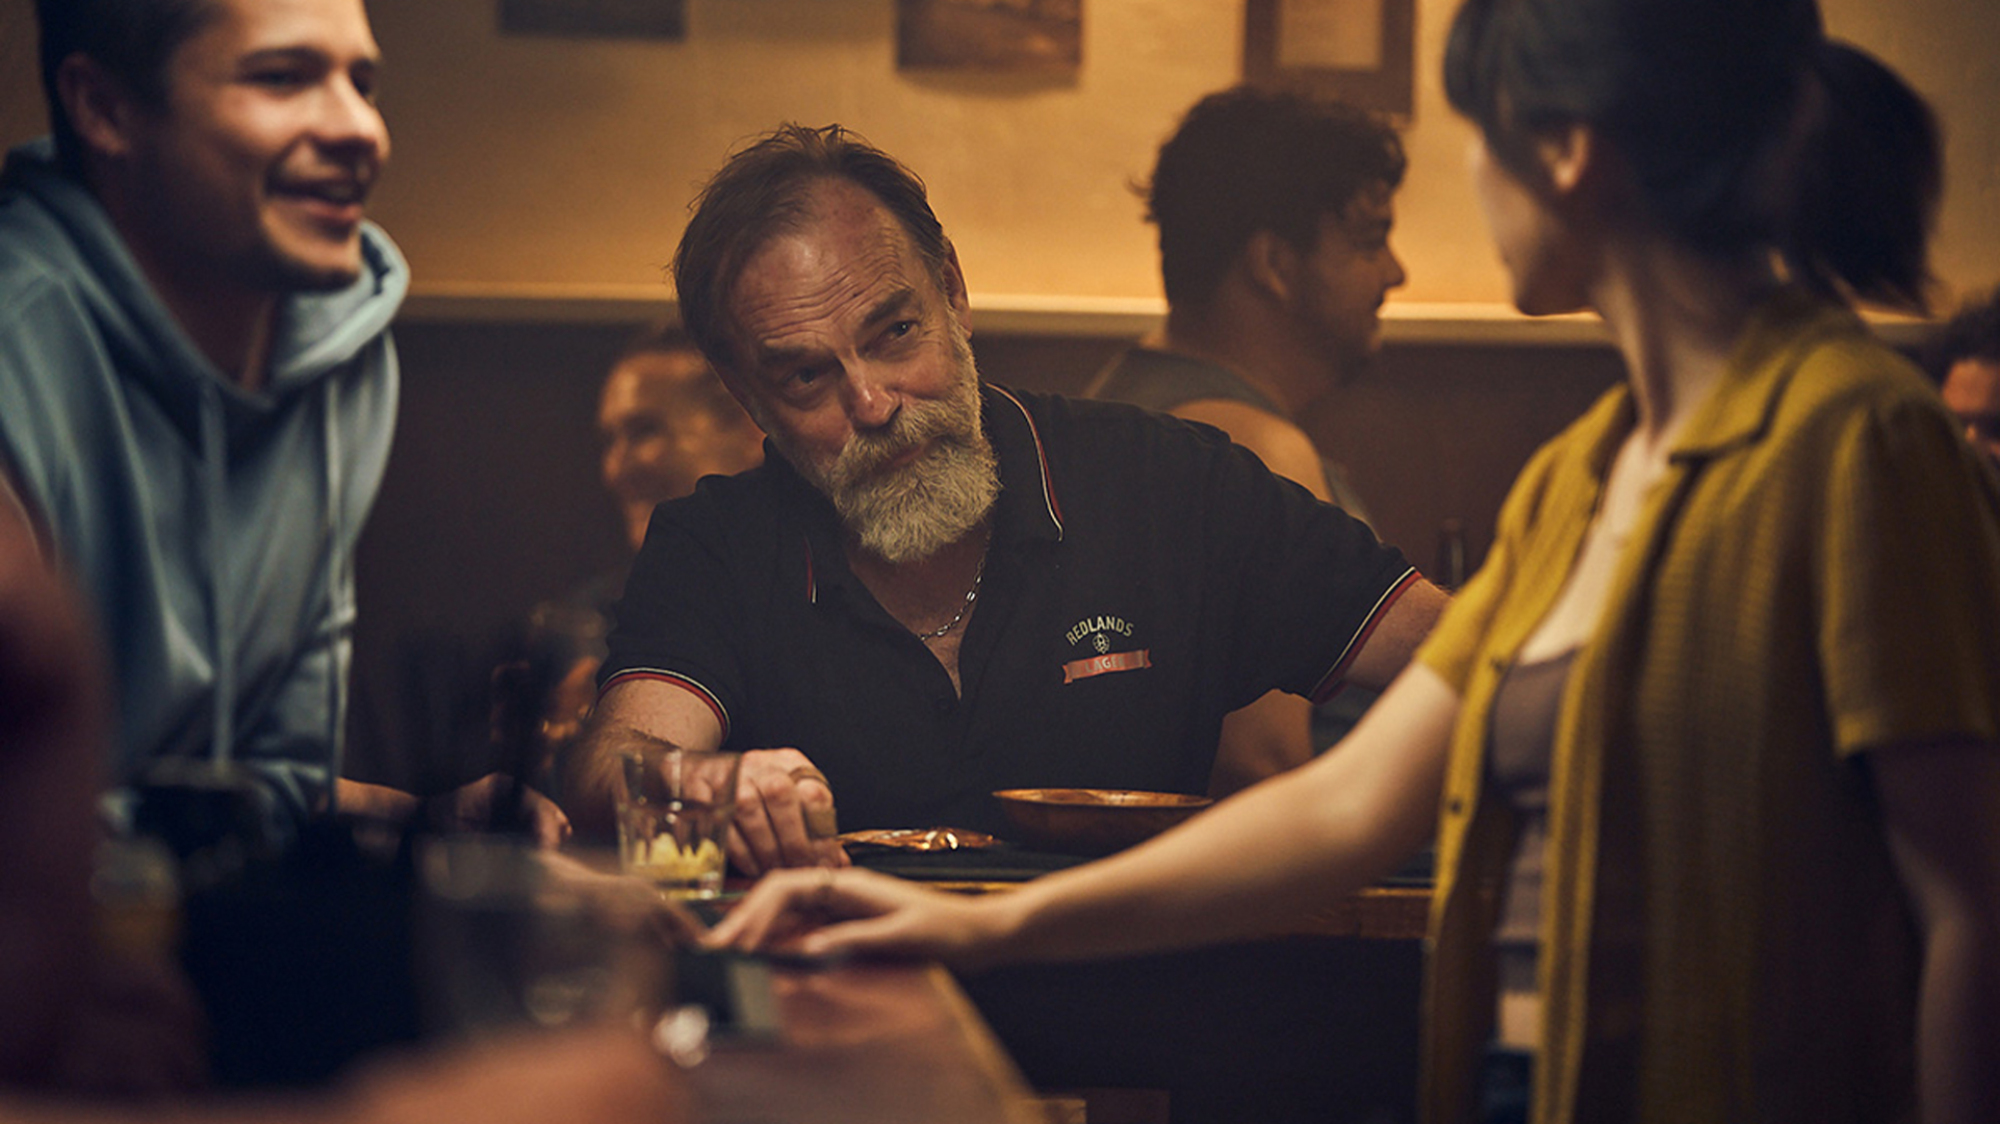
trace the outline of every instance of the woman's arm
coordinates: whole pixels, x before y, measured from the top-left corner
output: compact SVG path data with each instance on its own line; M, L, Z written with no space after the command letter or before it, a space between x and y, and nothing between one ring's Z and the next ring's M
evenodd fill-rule
M1431 837L1458 698L1429 668L1413 664L1372 707L1356 730L1330 754L1250 789L1139 848L979 900L940 894L861 871L782 872L767 877L714 932L713 942L755 948L786 944L807 955L884 952L932 956L965 966L1012 960L1076 959L1157 951L1265 934L1386 872ZM800 935L803 928L831 916L846 921Z
M1891 855L1922 929L1923 958L1918 1021L1919 1106L1925 1124L1970 1124L2000 1120L2000 948L2000 746L1964 741L1951 743L1890 747L1867 754L1881 803Z

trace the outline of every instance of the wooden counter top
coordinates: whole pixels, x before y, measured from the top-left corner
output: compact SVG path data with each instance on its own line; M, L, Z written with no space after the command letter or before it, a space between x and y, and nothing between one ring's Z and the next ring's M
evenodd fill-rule
M772 987L781 1030L776 1041L720 1041L706 1060L686 1071L706 1124L888 1124L950 1121L956 1124L1039 1124L1045 1117L1008 1056L948 974L936 965L873 962L841 965L821 970L775 969Z

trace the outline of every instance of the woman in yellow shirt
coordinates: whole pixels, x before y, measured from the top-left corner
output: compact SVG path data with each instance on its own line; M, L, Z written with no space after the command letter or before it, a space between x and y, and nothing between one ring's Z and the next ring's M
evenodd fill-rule
M1594 309L1622 350L1628 378L1529 464L1504 508L1493 552L1412 665L1336 752L1246 792L1146 846L988 900L952 899L857 871L773 875L716 931L718 941L832 951L913 951L967 964L1125 954L1258 935L1385 872L1438 832L1440 869L1427 996L1425 1103L1433 1120L1472 1119L1511 1059L1533 1075L1528 1117L1540 1120L2000 1121L2000 496L1914 369L1870 337L1839 296L1919 305L1940 160L1930 113L1898 77L1859 50L1823 39L1815 0L1468 0L1456 17L1445 66L1451 101L1480 128L1471 169L1518 306L1530 315Z

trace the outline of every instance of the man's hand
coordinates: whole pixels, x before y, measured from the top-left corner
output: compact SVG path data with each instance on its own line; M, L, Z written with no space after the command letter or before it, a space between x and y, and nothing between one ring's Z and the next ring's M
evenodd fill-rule
M558 757L567 809L578 829L595 838L610 840L616 830L614 807L622 776L621 759L626 753L664 745L691 750L720 750L723 732L715 711L694 692L674 683L634 678L613 684L599 699L581 734Z
M824 776L798 749L784 748L745 752L739 775L736 816L728 837L728 857L740 872L753 876L781 867L821 866L835 868L848 866L851 860L835 839L834 796Z
M433 826L448 831L472 831L518 827L533 837L540 847L552 849L561 845L571 834L571 825L567 817L555 803L531 787L520 783L518 799L510 791L518 782L505 774L494 773L436 797L432 803ZM493 819L515 798L519 801L514 824L495 824Z

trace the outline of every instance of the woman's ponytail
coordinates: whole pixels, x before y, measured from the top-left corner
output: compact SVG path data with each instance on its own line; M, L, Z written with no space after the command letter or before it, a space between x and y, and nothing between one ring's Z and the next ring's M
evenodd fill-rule
M1942 187L1941 148L1937 123L1925 101L1889 68L1864 51L1842 42L1824 41L1816 48L1811 67L1812 124L1796 167L1797 184L1782 247L1793 275L1830 293L1845 290L1858 298L1919 310L1926 308L1925 290L1931 279L1926 251Z

